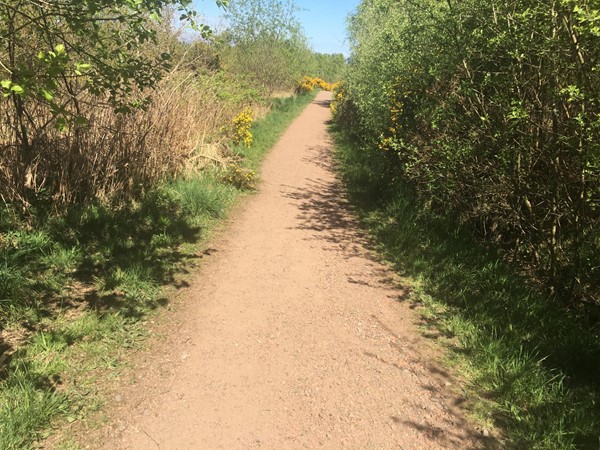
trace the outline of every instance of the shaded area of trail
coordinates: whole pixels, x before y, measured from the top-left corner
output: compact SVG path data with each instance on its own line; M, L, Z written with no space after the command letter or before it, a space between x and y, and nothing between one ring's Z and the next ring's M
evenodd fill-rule
M415 330L416 317L393 273L378 261L356 223L338 180L333 176L326 122L329 118L328 93L321 93L288 130L264 163L260 193L247 201L226 233L214 243L214 249L176 314L175 326L148 350L136 368L135 385L124 389L112 414L113 420L96 443L100 448L169 449L285 449L292 448L419 449L483 447L477 432L465 423L458 410L463 399L451 393L449 376L436 362L432 345Z

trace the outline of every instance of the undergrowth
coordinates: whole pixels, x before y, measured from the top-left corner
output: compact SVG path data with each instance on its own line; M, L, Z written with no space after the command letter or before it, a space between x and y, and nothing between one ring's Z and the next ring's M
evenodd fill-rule
M419 205L413 192L391 171L383 153L368 149L355 142L344 132L334 129L340 171L352 199L359 211L364 225L370 230L382 253L408 281L412 289L412 302L420 303L425 335L442 343L449 348L449 358L469 383L474 399L472 413L477 420L492 423L502 432L506 447L522 449L600 449L600 329L556 304L554 300L535 291L526 278L517 273L490 250L478 243L450 219L431 216L423 206Z
M197 259L199 250L214 228L244 191L227 181L218 167L211 167L195 175L170 181L152 190L139 201L115 204L95 204L71 209L59 215L41 211L26 220L6 207L0 209L0 449L28 449L57 427L81 419L102 406L101 382L118 376L126 349L139 346L148 333L144 323L150 315L169 305L169 290L182 286L186 274ZM238 158L236 163L245 170L257 171L263 157L290 123L314 97L302 96L274 101L271 113L253 126L253 147L240 146L233 149Z

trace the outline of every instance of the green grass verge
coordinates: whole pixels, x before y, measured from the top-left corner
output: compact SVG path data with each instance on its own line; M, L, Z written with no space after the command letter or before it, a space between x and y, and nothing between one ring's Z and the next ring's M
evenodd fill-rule
M503 434L506 447L521 449L600 449L600 330L535 291L525 278L516 273L496 255L475 241L449 219L431 217L418 203L411 191L393 172L384 154L357 144L342 130L333 129L340 172L365 225L378 244L381 252L406 279L412 290L412 301L420 303L425 335L438 340L447 347L449 360L469 383L474 400L472 411L474 419L494 424Z
M82 418L102 406L102 396L97 391L97 382L118 376L127 349L139 346L147 335L145 319L169 304L168 288L181 282L187 267L194 264L198 251L244 191L226 179L223 171L212 167L195 177L176 180L156 188L139 201L117 207L94 205L72 209L64 214L40 218L32 225L6 209L0 209L0 325L3 329L0 339L0 430L0 449L30 449L55 428ZM307 96L274 101L272 112L253 126L254 142L252 147L234 149L242 158L236 165L243 171L257 170L263 157L291 122L315 96Z

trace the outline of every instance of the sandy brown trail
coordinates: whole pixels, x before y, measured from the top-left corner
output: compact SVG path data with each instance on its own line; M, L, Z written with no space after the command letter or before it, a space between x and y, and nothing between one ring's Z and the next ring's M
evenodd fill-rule
M284 449L307 448L398 449L475 448L481 444L456 410L460 399L450 392L448 376L436 363L431 344L415 330L416 314L405 302L405 292L397 286L391 271L374 257L352 214L341 187L331 171L330 144L326 130L329 113L327 93L321 93L281 138L264 163L260 192L247 201L228 230L215 245L215 253L204 266L178 313L178 327L171 330L166 343L150 349L140 364L137 384L118 394L113 423L92 446L141 449Z

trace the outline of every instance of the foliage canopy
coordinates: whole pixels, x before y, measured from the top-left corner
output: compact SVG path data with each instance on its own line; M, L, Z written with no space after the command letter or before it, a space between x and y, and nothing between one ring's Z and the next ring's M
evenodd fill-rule
M261 86L269 92L279 89L288 89L304 74L312 62L313 53L309 46L303 29L296 16L297 7L293 0L232 0L229 4L226 15L229 25L226 36L227 44L226 52L229 60L239 72Z
M497 245L511 259L516 261L557 297L573 308L600 303L600 140L600 15L598 2L585 0L524 0L462 1L364 0L350 21L351 60L346 87L355 130L387 154L391 169L410 182L431 212L451 215Z

